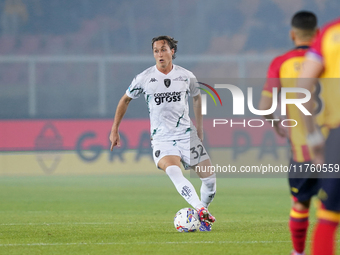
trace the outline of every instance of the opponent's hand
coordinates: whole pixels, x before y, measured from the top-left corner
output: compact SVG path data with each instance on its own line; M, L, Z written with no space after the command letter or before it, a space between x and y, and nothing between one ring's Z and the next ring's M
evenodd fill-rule
M275 132L281 137L284 138L288 137L288 134L287 129L282 126L278 125L274 125Z
M312 146L312 149L314 156L312 160L312 161L315 165L320 164L320 165L324 164L324 149L325 143L323 142L317 145Z
M281 118L280 121L276 122L274 122L274 129L277 134L281 137L284 138L288 137L288 132L286 128L279 124L280 122L281 124Z
M325 143L324 138L321 132L318 127L316 127L314 132L307 135L307 142L311 149L312 149L314 156L312 160L313 163L316 164L323 164L324 162L324 151Z
M115 132L111 130L111 132L109 138L111 142L111 146L110 150L112 151L115 146L121 147L119 146L121 146L119 133L117 132Z

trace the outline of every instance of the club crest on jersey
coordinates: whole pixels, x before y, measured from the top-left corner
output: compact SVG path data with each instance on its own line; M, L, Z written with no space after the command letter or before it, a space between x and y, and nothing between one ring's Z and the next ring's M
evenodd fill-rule
M171 80L169 79L164 79L164 83L167 88L171 85Z

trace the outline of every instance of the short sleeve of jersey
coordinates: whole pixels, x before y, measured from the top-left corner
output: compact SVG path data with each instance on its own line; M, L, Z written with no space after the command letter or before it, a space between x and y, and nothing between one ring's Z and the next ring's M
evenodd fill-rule
M194 74L190 72L189 76L190 80L189 88L190 90L190 94L193 98L194 97L201 93L200 92L199 85L197 79Z
M271 63L268 69L267 73L267 77L266 82L263 89L262 94L263 95L267 96L272 97L272 89L274 88L278 88L278 92L281 88L280 77L280 69L282 62L280 59L280 57L276 57Z
M325 33L319 33L314 40L312 44L310 49L306 55L306 56L308 59L312 59L318 61L318 62L322 62L323 57L322 52L322 43L323 34Z
M139 97L140 95L144 93L144 85L142 81L141 75L137 75L133 80L130 85L126 91L126 95L133 99L135 99Z

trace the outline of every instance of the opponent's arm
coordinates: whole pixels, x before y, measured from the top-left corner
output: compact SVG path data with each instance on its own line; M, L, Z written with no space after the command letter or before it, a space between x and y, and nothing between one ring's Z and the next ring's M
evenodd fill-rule
M202 142L204 137L203 132L203 119L201 111L201 106L202 108L201 101L201 94L199 94L193 97L193 108L196 122L196 126L198 137L199 137Z
M310 91L311 95L313 95L313 88L315 85L317 81L317 79L321 73L323 69L323 67L322 63L308 59L304 62L304 65L299 77L298 83L298 87L300 87L306 89ZM303 114L302 116L305 122L308 132L308 133L312 133L316 131L316 124L315 124L313 116L309 115L308 116ZM314 103L313 100L310 100L304 104L305 108L310 112L313 112ZM298 95L302 97L301 93Z
M320 131L317 127L313 115L305 115L301 113L303 119L307 129L308 133L307 140L309 145L314 153L314 157L313 162L316 164L323 164L324 160L323 149L324 151L324 139ZM321 74L323 70L323 63L319 62L309 59L304 62L304 65L299 77L298 82L298 87L300 87L309 90L312 95L313 87L316 85L317 79ZM314 107L313 95L312 99L305 103L304 106L309 112L313 113ZM302 97L301 93L299 93L299 96Z
M132 99L133 98L131 98L125 94L124 94L122 98L120 100L117 106L115 115L111 131L109 138L111 142L111 147L110 149L112 152L113 148L117 145L119 148L120 144L120 137L118 132L120 123L124 116L129 104Z

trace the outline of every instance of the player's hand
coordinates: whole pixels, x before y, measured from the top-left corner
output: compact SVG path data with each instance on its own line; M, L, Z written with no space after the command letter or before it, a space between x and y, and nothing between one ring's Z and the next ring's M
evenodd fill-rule
M115 146L121 147L119 146L121 146L119 133L117 132L115 132L111 130L111 132L109 138L111 142L111 146L110 150L112 151Z
M279 122L275 122L274 125L274 129L277 134L281 137L284 138L288 137L288 132L286 128L279 124L280 122L281 124L281 119Z
M314 156L312 160L312 161L315 165L320 164L324 164L324 146L325 146L324 142L321 143L312 147L312 149Z
M198 136L201 141L202 142L203 142L204 136L203 130L199 130L198 128L197 133Z
M313 133L309 133L307 136L307 142L310 147L311 148L314 155L312 162L315 164L323 164L324 162L324 151L325 143L324 138L321 132L318 127L315 127L315 129Z

